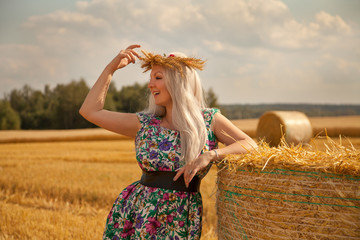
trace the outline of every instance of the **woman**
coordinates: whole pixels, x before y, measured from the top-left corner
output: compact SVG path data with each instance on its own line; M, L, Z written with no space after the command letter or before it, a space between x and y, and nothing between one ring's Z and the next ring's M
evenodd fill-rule
M205 61L194 58L188 58L181 54L175 53L168 56L155 55L144 52L143 58L134 50L141 45L132 45L121 51L106 67L88 94L80 110L80 114L93 123L101 127L117 133L135 138L136 152L136 158L143 172L142 179L130 185L119 194L108 216L103 239L200 239L201 233L202 203L199 191L200 181L206 174L214 161L220 160L227 154L245 153L249 150L256 147L256 143L215 109L209 109L205 108L203 92L196 69L202 70ZM134 114L128 113L111 112L103 109L107 91L112 77L115 71L135 62L137 58L142 62L142 66L146 71L151 70L148 86L151 93L148 108L143 112ZM227 146L217 150L217 141L223 142Z

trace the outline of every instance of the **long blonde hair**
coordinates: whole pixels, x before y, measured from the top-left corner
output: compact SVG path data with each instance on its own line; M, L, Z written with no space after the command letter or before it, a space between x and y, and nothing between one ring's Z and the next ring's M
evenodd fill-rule
M200 153L207 139L207 133L202 111L206 107L202 85L198 74L194 69L184 66L183 67L183 75L175 69L168 68L164 67L165 83L173 102L172 113L173 125L180 132L181 146L181 158L187 163L195 159ZM159 106L155 104L154 98L151 94L149 97L149 104L145 112L159 116L163 116L166 114L165 107ZM185 55L181 53L170 53L173 55L184 57Z

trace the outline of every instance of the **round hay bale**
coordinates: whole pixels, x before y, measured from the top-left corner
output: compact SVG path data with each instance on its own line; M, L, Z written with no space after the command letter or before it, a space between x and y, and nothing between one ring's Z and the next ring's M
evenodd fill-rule
M292 144L296 145L300 143L308 143L312 136L312 127L310 122L308 118L304 113L296 111L270 111L272 112L267 112L260 117L257 128L256 134L258 138L263 139L271 146L278 146L280 143L283 136L285 140L288 144Z
M360 215L359 178L355 179L348 177L281 169L262 172L260 171L240 169L233 171L225 169L219 173L217 213L218 217L218 233L219 239L334 239L360 239Z
M217 195L216 204L218 219L218 239L341 239L360 239L360 151L341 147L331 149L330 143L328 143L329 148L328 152L312 151L306 151L300 145L289 147L283 145L277 148L262 145L256 150L247 154L227 156L219 166L217 185Z

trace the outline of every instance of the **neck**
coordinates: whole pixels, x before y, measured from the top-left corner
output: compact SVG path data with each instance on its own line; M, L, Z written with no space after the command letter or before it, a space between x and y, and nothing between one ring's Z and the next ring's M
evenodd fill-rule
M174 129L172 118L172 106L168 106L170 107L166 107L165 114L163 117L163 123L164 127L171 128L169 129Z

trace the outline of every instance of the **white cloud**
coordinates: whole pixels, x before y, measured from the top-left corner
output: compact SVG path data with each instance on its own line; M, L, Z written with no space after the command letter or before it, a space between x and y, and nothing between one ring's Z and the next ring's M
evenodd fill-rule
M111 25L102 18L82 13L61 11L57 11L46 15L32 16L23 24L25 30L28 31L28 35L35 35L39 45L43 46L52 47L56 50L63 51L65 47L68 50L74 47L84 47L87 43L91 42L95 39L98 39L101 35L105 35L111 31Z
M100 28L107 27L107 23L103 19L87 14L72 12L68 12L60 10L49 14L37 16L31 16L25 24L26 27L32 27L36 26L45 22L52 26L62 26L60 25L68 26L70 25L74 26L74 24L79 25L75 27L88 28L96 28L94 29Z
M360 60L360 43L356 36L360 32L359 25L353 25L338 15L332 15L324 11L319 11L311 21L297 21L283 2L278 0L209 0L197 1L193 0L175 1L162 0L144 1L110 0L95 0L91 1L77 1L75 11L56 11L41 15L31 16L23 25L23 30L28 34L29 44L0 45L1 81L25 83L26 82L52 83L67 82L73 78L85 77L92 84L102 69L120 49L132 43L140 43L146 50L163 53L173 51L181 51L190 55L194 53L208 59L207 68L202 74L205 87L213 87L219 95L219 100L224 103L249 101L262 102L285 101L304 102L313 101L305 96L304 92L313 81L317 88L330 83L337 86L339 91L349 91L360 86L353 81L359 76ZM129 84L148 77L139 75L140 70L135 67L119 72L116 76L123 79L120 84ZM324 101L334 101L322 94ZM340 95L347 99L351 99L345 93ZM315 97L316 101L321 101L321 97ZM336 88L324 87L332 91Z
M0 59L0 78L3 83L1 88L5 92L9 92L15 88L20 88L24 85L27 84L36 88L43 88L46 83L45 79L60 78L64 76L65 74L64 62L60 59L48 56L44 50L38 46L33 45L13 44L0 45L1 58Z
M256 1L227 1L227 4L220 3L214 4L210 11L206 11L207 21L209 25L215 25L214 31L216 32L217 41L224 42L228 42L232 44L247 46L260 45L277 48L290 49L318 48L330 44L334 44L338 41L342 40L344 34L348 36L352 34L351 26L347 23L338 15L334 16L323 11L319 12L315 17L314 22L297 22L291 15L288 8L281 1L264 1L258 0Z
M330 15L330 14L323 11L322 11L317 14L316 15L316 23L319 29L324 32L329 32L330 34L334 32L334 30L339 33L342 34L350 34L352 31L350 26L339 16L338 15L334 16Z

